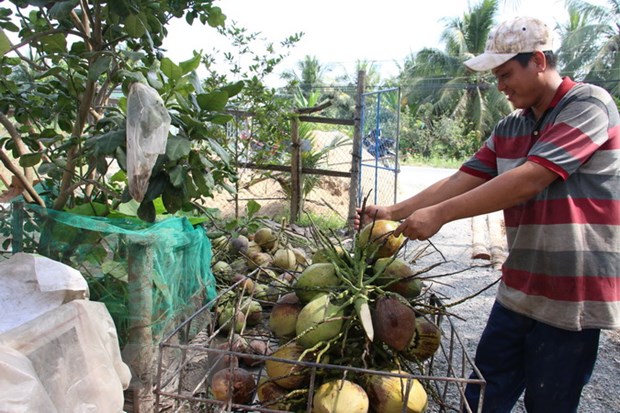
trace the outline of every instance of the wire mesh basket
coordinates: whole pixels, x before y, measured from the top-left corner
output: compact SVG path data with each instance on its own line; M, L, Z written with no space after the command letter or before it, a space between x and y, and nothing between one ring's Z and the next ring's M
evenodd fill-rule
M369 366L357 367L336 363L315 362L305 358L281 357L271 351L282 345L282 341L274 336L267 326L272 301L263 301L261 318L255 326L238 334L226 333L218 321L215 310L221 300L234 294L241 298L246 291L240 281L219 292L219 295L182 323L159 344L155 394L157 412L313 412L312 403L321 379L327 373L345 379L349 377L395 377L401 380L403 400L410 400L410 394L418 383L422 385L428 397L425 412L473 412L464 396L465 385L472 384L481 388L477 412L481 412L485 385L485 380L469 378L470 372L476 372L478 377L482 377L469 355L451 320L451 316L444 313L435 315L433 320L441 329L442 337L440 346L430 359L404 366L401 371L382 371ZM269 363L283 365L288 372L303 371L304 383L295 390L287 390L288 395L265 400L264 393L269 390L256 391L266 382L271 382L264 366ZM218 397L222 390L213 377L235 374L239 366L252 376L228 382L227 397ZM239 346L237 341L240 335L246 342L263 343L254 351L247 351L248 346ZM431 294L429 300L436 306L441 304L438 298ZM402 412L412 412L407 407L403 402ZM381 411L371 404L370 411ZM237 302L236 311L243 311Z

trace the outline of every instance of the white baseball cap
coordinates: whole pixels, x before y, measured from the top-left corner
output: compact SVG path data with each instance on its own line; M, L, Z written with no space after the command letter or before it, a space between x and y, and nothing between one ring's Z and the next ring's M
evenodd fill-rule
M518 17L502 22L490 31L484 53L468 60L464 62L465 66L475 71L485 71L493 69L501 65L520 53L527 53L537 51L544 51L553 50L552 39L551 33L547 25L542 21L538 19L530 17Z

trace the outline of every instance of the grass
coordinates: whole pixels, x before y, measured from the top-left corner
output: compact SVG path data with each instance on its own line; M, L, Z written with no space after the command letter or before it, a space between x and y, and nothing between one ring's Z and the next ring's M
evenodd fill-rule
M399 160L401 165L412 166L420 166L441 168L445 168L456 169L460 167L466 159L456 159L452 158L450 159L434 157L430 158L423 157L415 155L411 156L403 157Z

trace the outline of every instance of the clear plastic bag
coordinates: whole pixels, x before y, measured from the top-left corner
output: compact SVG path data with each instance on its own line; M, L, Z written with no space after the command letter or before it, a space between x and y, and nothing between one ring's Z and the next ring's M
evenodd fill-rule
M141 202L147 190L152 169L159 155L165 153L167 139L170 128L171 118L158 92L150 86L140 83L133 83L130 87L127 102L127 125L126 129L127 141L127 161L128 187L130 194L136 201Z

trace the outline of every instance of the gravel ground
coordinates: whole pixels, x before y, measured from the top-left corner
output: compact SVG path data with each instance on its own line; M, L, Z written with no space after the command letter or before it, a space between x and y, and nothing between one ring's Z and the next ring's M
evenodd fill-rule
M434 270L435 274L459 273L440 278L433 286L436 291L443 296L444 303L456 302L482 290L500 277L500 271L492 268L487 260L471 259L471 219L464 219L447 224L430 240L440 253L434 252L419 259L420 265L441 261L443 256L448 261ZM598 360L590 382L583 390L579 413L605 413L620 412L620 395L615 386L620 380L620 331L604 330L601 335ZM473 298L470 298L453 308L453 312L459 316L453 320L456 330L464 343L467 353L473 357L476 345L487 319L488 314L493 303L497 284ZM399 178L400 186L398 192L399 200L412 195L435 181L451 174L455 170L433 168L403 167ZM525 412L522 401L519 401L512 412ZM409 258L417 248L414 244L409 251Z

